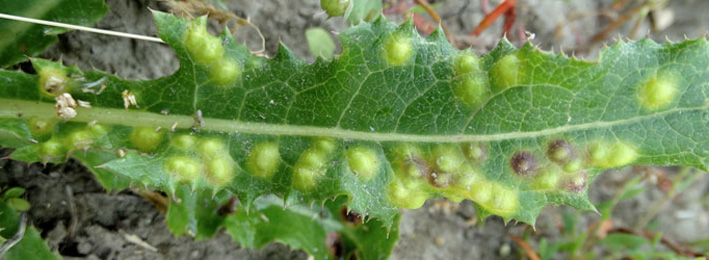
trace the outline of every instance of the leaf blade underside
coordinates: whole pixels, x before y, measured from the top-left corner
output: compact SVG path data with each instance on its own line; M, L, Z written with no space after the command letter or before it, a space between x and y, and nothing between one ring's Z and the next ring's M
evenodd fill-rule
M97 71L83 72L43 60L32 61L40 76L31 76L18 72L0 71L0 78L5 82L0 90L1 144L17 148L11 158L27 161L61 161L69 155L77 157L90 167L108 188L121 188L138 183L173 194L185 183L198 190L229 190L248 208L262 195L275 194L288 206L310 204L346 195L349 209L382 222L387 229L396 223L399 207L418 208L429 197L474 200L481 218L492 214L532 224L546 204L563 204L593 211L586 195L588 182L603 170L633 164L686 165L706 170L709 163L708 91L708 49L704 39L661 45L648 40L617 44L603 51L600 61L593 63L542 52L527 44L518 50L505 41L483 58L451 47L440 30L422 40L409 22L398 26L382 19L359 25L339 34L344 51L331 62L320 60L308 65L283 46L272 60L253 56L227 32L217 38L202 31L203 18L189 22L161 13L155 13L160 37L173 47L182 65L174 75L150 81L128 81ZM47 93L47 77L57 78L75 99L90 102L91 108L76 108L77 115L67 122L51 121L55 116L53 93ZM37 122L48 121L51 129L46 134Z

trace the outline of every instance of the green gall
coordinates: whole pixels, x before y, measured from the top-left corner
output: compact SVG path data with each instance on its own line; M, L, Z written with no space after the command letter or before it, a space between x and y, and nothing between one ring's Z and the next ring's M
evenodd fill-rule
M384 55L389 65L394 66L399 66L407 64L411 60L414 53L414 48L412 38L405 36L401 34L397 33L392 35L385 41L383 45Z
M489 206L490 209L495 211L495 213L506 213L515 212L518 207L518 194L514 190L508 189L498 184L494 184L492 188L492 193L494 194L494 198L492 202Z
M242 70L238 63L229 58L223 58L214 63L210 68L210 80L217 84L221 86L232 86L234 82L238 80L241 75Z
M453 64L453 68L457 76L458 75L462 75L474 72L480 71L480 63L479 58L472 53L468 51L463 51L457 55L454 59Z
M559 164L565 164L569 162L577 157L575 148L566 140L558 139L559 140L554 140L550 142L547 148L547 152L546 154L549 159L553 162Z
M158 129L156 132L156 128L148 127L135 127L130 136L130 140L133 147L139 151L147 153L152 152L159 146L162 141L163 132Z
M328 154L334 151L337 146L337 144L335 140L327 138L319 138L321 139L317 139L314 143L313 148L324 153Z
M373 149L365 147L358 146L347 150L346 156L348 164L353 173L362 180L366 181L371 179L379 172L380 168L380 162L379 158L377 154Z
M194 59L201 64L211 64L223 58L224 53L224 49L219 38L208 33L206 26L206 18L202 17L194 20L190 23L186 33L184 36L184 43L185 47Z
M95 124L90 126L89 125L89 130L94 137L96 137L103 136L107 134L110 128L111 127L99 124Z
M659 72L659 73L638 89L638 97L641 105L646 108L652 110L664 107L671 103L674 99L678 90L678 82L677 77L673 73L665 72Z
M639 155L633 146L624 142L620 141L611 145L603 142L595 143L589 148L589 160L592 165L602 168L613 168L623 166L631 163L635 161Z
M488 85L487 79L481 74L473 74L471 75L466 75L459 78L454 81L453 91L455 96L459 101L472 108L477 108L485 102L490 96L490 91Z
M458 147L450 145L440 145L435 147L432 151L432 155L438 169L444 172L457 172L458 170L465 161L462 153Z
M220 140L216 139L208 139L202 141L198 146L197 151L199 155L206 159L210 159L220 157L227 155L228 157L228 152L225 146Z
M265 142L256 145L250 149L247 160L247 166L249 173L257 177L264 178L269 178L273 176L278 169L281 160L278 142Z
M212 185L216 187L221 188L228 185L232 181L235 176L234 162L231 159L231 157L226 156L222 156L208 160L205 164L208 172L207 179Z
M396 181L391 183L388 188L388 196L390 201L396 206L402 208L412 209L416 209L422 207L428 197L425 193L410 189L408 189L400 182Z
M488 204L493 198L493 183L480 177L477 181L470 184L470 199L474 201L479 204L484 205Z
M63 157L65 154L65 145L61 142L56 139L53 138L49 140L40 144L40 156L44 158L48 157L52 158Z
M301 191L308 191L314 187L319 179L326 174L327 155L316 149L311 148L303 153L300 157L294 168L293 178L292 182L295 188Z
M575 159L565 164L562 168L565 172L567 172L571 173L580 171L583 167L583 163L582 160L578 159Z
M93 139L94 137L90 131L86 130L79 130L69 134L66 139L67 145L71 149L83 149L87 148L93 143Z
M38 138L44 137L49 135L50 134L54 131L54 121L52 120L43 119L39 118L33 118L29 120L29 129L32 134L33 137Z
M198 138L194 136L186 134L182 134L184 135L179 135L171 139L171 145L176 148L183 151L190 151L197 144L198 140Z
M480 163L484 162L487 158L487 150L485 146L483 144L479 143L466 143L468 144L463 144L462 143L461 148L466 157L470 160L474 162Z
M520 61L516 54L508 54L499 60L493 65L491 73L491 79L494 83L495 88L497 91L501 91L509 87L516 85L518 80L519 72Z
M164 162L163 169L166 173L175 178L178 182L182 183L186 183L195 182L200 176L200 165L198 161L192 158L185 156L176 156L168 159Z
M342 1L340 0L321 0L320 3L321 3L321 7L329 16L330 17L336 17L344 15L344 14L348 7L350 2L349 0Z
M534 180L531 185L533 189L538 190L546 190L555 189L557 186L562 173L555 171L551 169L545 169L540 175L535 176Z
M67 84L69 80L66 72L60 69L56 68L43 67L38 73L40 78L39 82L39 86L42 92L52 97L55 97L63 93L67 92Z

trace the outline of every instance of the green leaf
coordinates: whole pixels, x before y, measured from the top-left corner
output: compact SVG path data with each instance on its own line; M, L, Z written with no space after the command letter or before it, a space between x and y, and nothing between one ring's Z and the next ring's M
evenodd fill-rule
M272 241L280 241L296 249L303 249L318 259L332 258L337 259L342 258L349 259L349 255L356 254L363 259L385 259L392 251L398 236L398 229L387 230L380 221L369 219L365 224L355 217L355 222L346 221L345 197L326 201L324 206L312 206L300 205L284 207L284 201L274 196L259 197L249 206L240 205L231 192L223 191L215 195L208 191L196 191L193 196L186 186L181 186L171 201L167 215L167 224L172 232L179 235L192 233L197 239L212 237L221 226L225 227L235 240L245 247L262 247ZM338 255L333 255L335 251Z
M530 44L517 49L504 40L490 53L480 58L468 50L454 50L440 30L420 39L411 22L398 26L381 18L372 23L363 23L339 34L344 52L332 60L306 64L283 45L273 60L251 55L246 47L238 44L227 30L218 37L207 34L204 17L189 22L163 13L155 13L160 37L174 49L182 65L174 75L150 81L128 81L99 71L83 71L44 60L32 60L39 76L0 70L0 115L3 119L1 144L17 148L10 157L17 160L61 162L70 155L82 161L109 187L140 185L178 195L186 184L192 190L213 194L217 205L223 191L237 196L245 208L254 208L261 197L272 194L282 199L286 208L308 205L321 205L334 198L346 196L348 209L392 227L399 216L399 208L418 208L429 198L472 199L481 218L492 214L532 224L545 205L568 205L589 211L595 208L587 199L587 185L603 170L637 164L681 165L709 169L709 103L707 96L709 50L704 39L659 45L649 40L616 44L603 51L599 62L582 61L537 50ZM201 219L208 221L214 216L194 213L175 225L199 229ZM91 103L91 108L69 106L67 97ZM69 121L56 119L57 113Z
M343 16L350 24L355 25L359 24L361 22L370 22L376 20L381 14L382 8L382 1L378 0L320 0L321 8L331 17Z
M19 241L7 250L2 259L9 260L44 259L62 259L59 255L51 252L49 248L42 238L38 231L33 226L29 226L25 228L23 235ZM13 206L0 200L0 236L5 239L4 243L9 243L13 237L20 229L20 221L23 221L19 214L13 208ZM1 246L9 246L4 244Z
M13 187L4 191L3 196L4 199L13 198L17 198L24 194L26 190L24 188L20 187Z
M0 13L55 22L65 23L82 26L90 26L99 21L109 9L102 0L0 0ZM30 57L38 55L57 40L56 35L68 31L61 28L40 25L24 22L18 22L4 19L0 19L0 35L5 36L0 38L0 67L7 67L26 60Z
M10 198L6 200L8 201L7 202L14 210L19 211L25 211L29 210L30 206L29 202L21 198Z
M642 246L651 243L647 238L639 236L628 234L617 233L615 234L610 234L598 241L602 244L606 245L611 251L618 252L622 250L635 250Z
M321 56L327 60L331 60L333 56L336 47L334 42L330 36L328 32L321 28L317 27L318 28L310 28L306 30L306 37L310 51L314 57Z

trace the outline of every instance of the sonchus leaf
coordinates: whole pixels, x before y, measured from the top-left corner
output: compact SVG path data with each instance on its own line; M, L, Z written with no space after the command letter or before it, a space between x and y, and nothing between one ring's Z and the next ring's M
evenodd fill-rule
M55 22L65 23L82 26L91 26L102 18L108 10L103 0L24 0L20 1L12 0L0 0L0 13ZM22 22L0 19L0 39L0 67L6 67L27 60L27 56L36 56L58 40L56 35L67 31L64 29L40 25L32 23Z
M176 194L183 185L218 196L223 189L237 196L245 208L257 207L255 200L271 193L283 199L283 206L318 204L344 194L348 209L392 227L398 217L398 208L419 208L427 198L446 197L456 201L469 199L476 203L481 218L492 214L532 224L545 205L570 205L580 209L594 210L587 198L587 185L600 171L635 164L684 165L708 170L709 145L707 68L709 50L704 39L659 45L649 40L617 44L603 51L598 62L587 62L543 52L528 44L518 50L503 40L495 50L482 57L452 48L440 31L421 39L410 22L397 26L382 19L358 25L339 34L344 52L330 61L303 62L283 45L272 60L252 55L227 32L218 37L207 34L203 17L190 22L162 13L155 13L160 37L174 49L182 65L174 75L150 81L128 81L97 71L84 72L44 60L32 60L38 76L10 71L0 72L3 84L0 90L1 144L17 148L10 158L28 161L62 161L69 156L77 157L96 172L103 184L121 187L131 183ZM91 107L72 105L72 100Z
M215 195L208 191L196 191L193 195L186 185L178 188L174 198L171 202L167 215L167 223L171 231L176 234L192 234L198 238L211 237L221 226L225 227L235 240L245 247L261 247L272 241L280 241L296 249L303 249L318 259L350 259L354 254L360 259L384 259L391 253L398 236L397 227L389 230L376 219L364 220L354 212L349 212L345 205L346 197L326 201L323 206L297 205L283 208L284 202L275 196L260 197L253 202L251 208L242 208L235 196L229 191L223 190Z

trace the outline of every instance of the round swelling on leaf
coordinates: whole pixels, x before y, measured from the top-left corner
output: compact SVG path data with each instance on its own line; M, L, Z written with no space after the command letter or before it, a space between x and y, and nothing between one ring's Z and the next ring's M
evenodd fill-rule
M387 61L390 66L399 66L407 64L412 59L414 52L414 48L412 38L404 35L401 33L394 33L386 39L383 45L384 55Z
M458 147L450 145L439 145L434 147L432 151L432 155L438 169L444 172L451 172L449 173L457 172L458 170L465 161L462 153Z
M478 108L481 105L489 98L490 92L487 79L480 73L476 73L472 74L468 74L454 80L454 93L457 99L466 105L474 109Z
M257 177L264 178L269 178L273 176L278 169L281 160L278 142L265 142L264 143L260 143L251 148L248 155L247 166L249 173Z
M208 174L207 179L212 185L219 188L223 187L227 185L232 181L235 176L235 168L233 160L228 156L221 156L219 157L210 159L205 162L207 169Z
M209 159L215 158L223 156L228 156L228 152L221 140L215 139L207 139L200 142L197 148L197 151L199 155L208 160Z
M201 64L211 64L223 59L224 51L221 39L208 33L206 26L206 18L204 17L193 20L190 24L184 36L184 43L185 47L194 59Z
M520 61L516 54L512 53L513 54L508 54L500 59L493 65L491 79L494 83L495 89L499 91L503 90L509 87L516 85L518 80L519 72Z
M301 191L309 191L316 185L318 180L326 174L327 155L316 149L310 149L301 154L301 155L293 170L293 184L295 188Z
M226 58L226 57L215 62L210 68L210 80L217 84L221 86L234 86L234 84L238 80L241 75L242 70L238 63L230 58Z
M462 150L466 157L474 162L479 163L480 163L484 162L487 158L487 150L485 146L483 144L479 143L465 143L461 145Z
M50 134L54 131L54 122L51 120L44 119L38 118L33 118L29 120L29 129L32 134L34 138L42 137L46 136Z
M86 148L93 143L93 139L94 137L90 131L86 130L77 130L79 131L72 132L67 138L67 146L71 148L72 149L82 149Z
M564 164L569 162L576 157L576 152L574 148L568 141L559 139L560 140L554 140L549 143L547 150L547 157L553 162L559 164Z
M321 5L321 8L331 17L336 17L344 15L349 5L350 1L351 0L343 0L345 1L337 0L322 0L320 1Z
M546 190L555 189L558 185L560 177L563 173L549 169L544 169L541 174L537 175L534 179L531 186L537 190Z
M159 146L162 141L163 133L161 130L156 131L156 129L152 127L135 127L133 131L130 136L130 140L133 146L139 151L147 153L152 152Z
M180 150L185 151L189 151L196 145L198 141L197 137L191 135L183 134L184 135L179 135L173 138L172 138L171 142L172 146L179 149Z
M428 197L425 193L417 191L418 190L408 188L401 182L395 179L388 187L388 191L389 199L395 206L403 208L412 209L416 209L422 207Z
M176 156L167 159L163 166L164 171L181 183L187 183L196 181L200 176L200 165L198 161L192 158L185 156Z
M664 107L670 104L674 99L678 90L677 76L673 73L662 71L638 88L638 97L641 105L647 109L653 110Z
M620 141L610 144L603 142L598 142L591 145L589 149L589 160L592 165L603 168L613 168L623 166L634 162L638 156L636 149L631 145L625 142Z
M347 161L350 168L354 174L362 180L366 181L372 179L379 171L380 165L380 161L378 156L376 152L371 148L367 147L358 146L347 150Z
M463 75L468 74L474 72L478 72L480 69L480 64L479 58L469 51L463 51L455 56L453 66L454 72L455 70L456 75Z
M44 158L45 157L49 157L54 158L61 157L65 155L65 145L61 142L54 138L40 144L40 156Z
M38 72L40 78L39 82L39 86L42 92L52 97L55 97L67 91L67 84L69 80L65 71L55 68L51 68L45 67Z
M527 176L535 172L538 166L537 158L532 153L525 151L520 151L511 157L510 161L510 165L514 172L520 176Z

